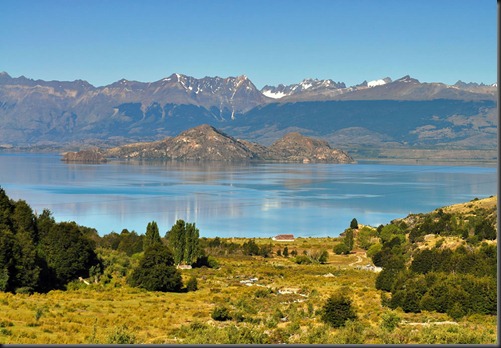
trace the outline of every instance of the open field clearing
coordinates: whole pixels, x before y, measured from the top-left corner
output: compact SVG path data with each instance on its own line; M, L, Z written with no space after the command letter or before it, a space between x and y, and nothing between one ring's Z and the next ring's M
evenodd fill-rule
M363 253L348 255L336 255L330 252L327 264L297 264L284 257L265 258L240 256L218 257L220 269L200 268L182 271L184 281L194 275L198 282L198 290L184 293L172 293L152 292L127 286L123 278L107 285L97 284L72 283L67 291L51 291L46 294L20 294L0 293L0 343L13 344L43 344L108 343L127 342L156 344L169 343L496 343L496 316L473 315L454 322L448 315L434 312L405 313L399 309L391 310L381 305L380 292L373 287L377 273L355 268L371 262ZM338 329L328 327L320 319L320 310L330 294L340 290L352 299L357 319ZM335 244L333 240L317 240L308 238L278 245L300 250ZM219 306L227 307L233 319L225 321L217 321L211 318L212 311ZM394 328L386 324L392 316L398 318ZM257 240L259 245L270 240Z

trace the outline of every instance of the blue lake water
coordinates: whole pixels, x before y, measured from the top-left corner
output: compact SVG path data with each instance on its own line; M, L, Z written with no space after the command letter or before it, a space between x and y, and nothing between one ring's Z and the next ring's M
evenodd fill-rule
M81 225L96 228L101 235L126 228L143 234L149 221L157 221L162 237L178 219L196 223L201 235L207 237L268 237L285 233L306 237L337 236L347 228L354 217L362 224L376 226L389 223L392 219L406 217L409 213L428 212L439 207L497 194L497 170L495 166L465 166L403 165L364 163L343 165L325 164L288 164L266 163L240 164L208 163L153 163L143 164L136 162L114 161L104 164L65 164L58 154L17 154L0 153L0 185L12 199L23 199L38 213L48 207L57 221L75 221Z

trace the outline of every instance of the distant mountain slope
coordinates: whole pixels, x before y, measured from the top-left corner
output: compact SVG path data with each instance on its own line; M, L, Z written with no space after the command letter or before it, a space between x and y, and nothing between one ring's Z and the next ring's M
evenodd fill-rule
M218 77L206 77L199 79L179 74L175 74L155 82L138 82L123 79L107 86L95 87L85 81L50 81L34 80L23 77L14 78L5 73L0 73L0 147L73 144L77 146L107 144L111 146L140 141L156 141L202 124L211 125L233 136L269 145L288 133L298 131L309 136L320 137L337 146L386 146L393 143L402 146L426 146L449 145L464 147L496 147L497 117L497 86L459 82L452 86L439 83L422 83L408 76L393 81L389 78L363 82L356 86L346 87L344 83L331 80L306 79L296 85L273 87L268 85L260 92L246 76L222 78Z
M292 129L300 130L305 134L328 139L332 144L341 145L336 140L337 136L351 134L351 138L342 137L343 145L352 144L371 144L371 140L378 139L379 144L392 143L415 146L432 146L462 142L464 146L496 147L497 125L496 103L492 101L469 101L439 99L427 101L399 101L385 100L302 102L279 104L275 103L253 109L223 129L230 134L265 144L271 144L280 132L288 132ZM468 139L476 139L474 143L468 143ZM368 135L372 139L365 139ZM477 138L481 133L481 139Z

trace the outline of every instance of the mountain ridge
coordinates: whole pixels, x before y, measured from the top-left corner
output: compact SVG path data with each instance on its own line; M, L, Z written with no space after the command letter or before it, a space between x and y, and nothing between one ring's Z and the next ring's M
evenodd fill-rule
M51 81L35 80L24 77L12 77L7 73L0 73L0 145L5 148L20 146L60 146L65 144L96 145L106 143L111 146L135 142L159 140L202 124L209 124L241 139L269 145L288 132L295 131L335 143L368 146L435 146L439 144L467 147L476 146L496 146L492 136L497 131L496 106L497 87L482 84L458 82L454 85L438 83L422 83L408 75L393 81L388 77L348 87L343 83L332 80L305 79L298 84L281 87L281 91L268 86L270 93L284 93L282 98L268 98L244 75L233 77L206 77L199 79L180 74L174 74L154 82L142 82L123 79L106 86L95 87L83 80L67 81ZM395 129L395 124L401 124L401 129Z

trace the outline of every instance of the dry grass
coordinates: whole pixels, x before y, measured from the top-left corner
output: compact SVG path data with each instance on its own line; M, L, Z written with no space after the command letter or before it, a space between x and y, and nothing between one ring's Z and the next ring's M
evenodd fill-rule
M279 243L281 250L286 244L290 250L307 250L328 249L329 263L301 265L292 262L290 258L278 257L269 258L236 256L217 258L221 269L202 269L183 270L184 282L192 275L197 277L199 290L186 293L171 293L149 292L128 287L122 282L112 282L113 286L93 285L81 289L29 295L0 293L0 344L49 344L108 343L112 334L121 328L137 343L159 344L164 343L238 343L245 339L257 342L265 337L268 343L349 343L362 337L364 343L422 343L434 335L443 341L458 339L473 341L478 338L483 343L495 343L497 329L495 317L479 316L462 319L457 328L441 327L419 328L402 325L390 334L380 328L381 316L389 310L381 306L380 293L374 286L376 273L354 269L358 265L364 265L370 262L363 254L339 255L332 254L332 247L337 241L332 238L299 238L295 242ZM319 312L328 297L335 291L343 291L350 296L358 316L357 325L343 329L331 329L322 324ZM443 321L451 320L447 315L435 313L412 314L395 311L404 320L410 322ZM211 317L212 310L219 305L227 306L233 315L241 318L225 322L214 321ZM240 281L255 277L259 279L251 286L244 285ZM257 244L270 244L270 239L256 239ZM280 294L278 290L289 290L293 293ZM264 291L267 286L271 293Z

